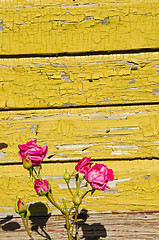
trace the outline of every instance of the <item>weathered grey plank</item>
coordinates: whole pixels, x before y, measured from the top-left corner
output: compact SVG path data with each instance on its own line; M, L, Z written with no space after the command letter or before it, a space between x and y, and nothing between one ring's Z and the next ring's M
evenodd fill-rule
M134 213L126 214L122 213L112 214L107 214L83 215L84 222L79 222L79 233L80 239L87 240L99 240L105 239L110 240L114 239L125 240L129 239L134 240L159 240L159 213L142 213ZM33 235L36 240L49 239L58 240L62 239L63 240L67 239L66 231L64 227L65 223L63 217L57 216L49 216L43 217L32 218L32 221L30 221L30 225L35 229L38 229L39 234L34 231ZM0 239L20 240L25 239L25 240L29 239L25 231L20 218L14 218L10 219L5 218L1 218L0 221L1 226L0 231Z

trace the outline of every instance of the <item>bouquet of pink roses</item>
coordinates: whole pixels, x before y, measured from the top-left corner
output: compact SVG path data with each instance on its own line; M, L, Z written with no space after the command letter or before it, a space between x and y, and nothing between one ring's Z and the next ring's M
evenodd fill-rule
M26 143L27 144L18 145L19 149L20 149L19 154L21 158L23 163L23 167L29 171L30 175L34 180L34 188L37 194L37 195L41 196L45 195L50 202L64 215L66 222L66 227L68 236L68 240L74 239L78 240L78 217L79 207L82 202L83 198L89 193L93 194L95 190L105 191L109 186L107 185L108 181L113 181L114 179L113 170L106 167L106 165L98 163L92 164L94 163L90 162L91 158L84 157L83 159L79 161L75 167L75 171L71 174L66 170L64 174L64 179L66 183L71 196L72 207L68 208L66 203L64 199L62 199L63 207L62 207L56 202L50 185L48 181L42 178L41 173L41 164L43 160L46 156L48 151L48 147L46 146L42 147L36 143L36 139L31 141ZM15 210L21 217L25 228L30 238L30 239L34 239L31 234L28 227L28 220L30 216L29 210L25 202L21 199L17 198L15 206ZM76 185L76 190L72 191L69 184L71 178L75 177ZM87 185L92 186L83 193L80 192L81 188L89 186ZM74 221L70 223L70 216L73 210L74 212ZM83 187L82 182L85 178L86 182ZM75 238L73 238L74 231L75 229Z

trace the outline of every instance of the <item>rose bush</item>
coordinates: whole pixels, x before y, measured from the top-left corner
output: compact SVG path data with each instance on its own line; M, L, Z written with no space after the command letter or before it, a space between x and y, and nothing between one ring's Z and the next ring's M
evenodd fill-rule
M28 170L29 174L34 180L34 188L36 192L40 197L45 195L49 202L61 212L65 218L68 240L78 239L78 227L79 218L78 220L79 209L84 197L89 193L93 194L97 190L105 190L110 187L107 185L108 181L113 181L114 179L113 170L107 168L107 166L103 164L97 163L92 166L93 162L90 162L90 158L85 157L76 164L75 169L70 175L66 168L63 177L67 186L71 199L70 203L72 203L68 209L67 202L69 200L65 201L65 194L62 198L62 206L57 202L51 189L50 183L46 180L42 179L41 172L42 167L41 164L48 151L48 146L42 147L36 144L36 140L33 140L22 145L18 145L19 149L20 149L19 154L23 162L23 167ZM31 214L27 206L24 201L19 198L16 202L15 210L21 217L25 228L29 237L29 239L34 240L30 231L28 227L28 221ZM74 177L76 189L72 189L70 185ZM73 214L73 222L69 215ZM62 191L63 195L66 193ZM73 236L75 231L75 238Z
M113 171L112 169L108 169L106 165L98 163L100 164L97 164L96 162L96 164L87 170L85 174L85 178L87 182L89 182L93 189L95 189L105 191L105 190L110 187L107 185L108 181L113 181L114 179Z
M81 173L85 174L90 168L93 163L90 162L91 156L90 158L84 157L83 159L79 161L77 165L75 166L75 170Z
M47 180L44 180L36 179L34 183L34 188L38 195L41 196L45 195L49 192L50 188L50 186Z
M46 155L48 151L48 147L47 146L41 147L40 145L36 144L36 140L33 140L26 143L27 144L18 145L19 149L20 149L19 154L19 155L24 163L25 161L25 159L30 160L33 166L39 166L42 162Z

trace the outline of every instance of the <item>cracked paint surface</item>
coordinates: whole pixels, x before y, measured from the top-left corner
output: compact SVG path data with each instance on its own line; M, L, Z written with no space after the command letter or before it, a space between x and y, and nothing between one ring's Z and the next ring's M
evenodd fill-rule
M114 2L110 0L106 1L105 0L89 2L85 0L80 1L80 3L67 0L63 2L60 0L58 1L25 0L21 1L0 1L0 20L3 21L3 25L0 24L0 42L1 40L0 51L1 54L30 54L63 53L70 52L74 53L94 51L100 51L123 50L146 48L157 48L159 45L159 34L155 27L159 25L159 5L158 0L147 0L146 2L141 0L135 1L119 0Z
M100 191L96 191L92 198L89 194L81 206L81 210L84 206L90 212L96 212L126 211L151 210L158 209L158 196L159 184L157 171L159 171L159 164L157 160L150 161L145 159L145 161L139 160L131 161L117 161L115 162L111 161L101 162L114 170L115 177L115 181L108 184L111 188L104 192ZM0 166L1 177L0 186L1 195L0 204L0 210L1 214L7 213L15 215L14 208L15 196L17 195L21 197L26 196L26 201L31 203L39 201L39 198L35 197L35 192L34 192L32 179L29 178L28 173L22 166L15 165L13 166ZM48 164L43 164L42 169L43 175L45 179L49 180L52 187L55 199L59 202L63 193L67 202L71 198L70 194L66 188L62 177L66 168L71 172L74 171L75 163L50 163ZM40 197L40 201L44 202L47 206L49 212L59 214L54 207L48 204L45 197ZM71 187L74 192L74 182L71 180Z
M159 108L157 104L155 105L125 106L109 107L105 108L105 107L61 109L52 109L20 111L7 111L1 112L0 122L1 142L7 143L8 147L3 149L1 155L0 162L20 162L17 152L17 145L24 143L33 139L37 139L39 144L43 145L47 144L49 148L48 160L63 161L78 160L82 157L91 157L96 160L101 159L121 159L146 158L158 157L159 120Z
M36 58L4 59L0 59L0 108L13 108L17 109L20 108L57 107L103 105L141 103L158 102L159 88L159 77L157 67L159 64L159 53L141 53L139 54L122 54L106 56L93 56L46 58Z
M33 181L29 179L28 172L23 169L18 152L18 145L36 138L38 143L43 146L47 144L49 149L42 172L45 178L49 180L52 186L54 195L59 203L63 192L67 201L70 197L62 178L65 168L72 172L77 161L86 156L91 157L93 161L104 163L114 170L115 179L110 185L110 189L105 192L96 192L94 196L88 196L81 206L94 213L107 212L158 210L159 172L159 55L159 32L156 28L159 24L159 0L142 0L92 1L81 0L79 4L75 1L30 0L0 1L0 110L0 190L1 194L0 203L0 215L13 214L14 210L15 196L26 197L26 201L33 203L39 200L34 196ZM52 206L46 203L46 198L42 197L40 201L44 202L54 214L58 213ZM106 54L116 50L121 54ZM74 184L71 180L71 187L74 192ZM132 54L125 54L127 50ZM148 52L141 53L143 49Z

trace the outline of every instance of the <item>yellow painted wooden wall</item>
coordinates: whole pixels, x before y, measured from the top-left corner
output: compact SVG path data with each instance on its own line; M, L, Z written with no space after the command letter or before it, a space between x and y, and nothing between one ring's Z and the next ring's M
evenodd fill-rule
M28 172L23 169L18 153L18 145L34 139L42 146L47 144L50 149L43 165L43 176L51 182L56 199L65 194L68 200L69 194L62 179L65 169L72 171L78 160L85 156L90 157L96 162L104 163L114 170L115 180L109 184L111 189L105 192L96 192L93 197L88 196L83 203L82 207L94 212L159 210L159 59L159 0L99 0L64 0L0 0L0 142L9 146L5 148L1 144L0 157L0 215L14 214L14 204L16 196L25 197L27 202L42 201L46 202L45 197L40 198L34 197L33 182L28 176ZM49 211L56 213L55 209L48 204ZM73 181L70 186L74 187Z

